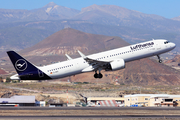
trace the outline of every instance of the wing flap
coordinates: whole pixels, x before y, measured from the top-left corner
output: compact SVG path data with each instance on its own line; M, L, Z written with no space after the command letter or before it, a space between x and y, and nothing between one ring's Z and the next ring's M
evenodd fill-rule
M106 64L112 61L108 61L104 60L104 61L92 59L87 57L83 59L90 64L94 64L92 63L99 64Z

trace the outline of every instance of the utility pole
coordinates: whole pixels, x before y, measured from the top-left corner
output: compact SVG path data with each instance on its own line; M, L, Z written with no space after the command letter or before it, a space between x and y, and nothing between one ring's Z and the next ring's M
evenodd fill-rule
M141 87L139 87L140 91L140 95L141 93Z
M67 107L68 105L68 88L67 90Z

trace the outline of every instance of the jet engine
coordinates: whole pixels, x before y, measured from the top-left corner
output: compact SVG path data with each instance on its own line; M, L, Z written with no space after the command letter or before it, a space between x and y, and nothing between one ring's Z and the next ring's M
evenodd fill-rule
M113 70L113 71L125 68L125 63L123 59L117 59L111 62L110 63L108 69L105 70L109 71L107 70Z

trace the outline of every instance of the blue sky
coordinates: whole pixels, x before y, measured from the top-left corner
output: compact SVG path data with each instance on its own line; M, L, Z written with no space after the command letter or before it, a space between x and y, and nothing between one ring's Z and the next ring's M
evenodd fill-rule
M180 0L0 0L0 8L7 9L25 9L29 10L39 8L44 6L50 2L53 2L57 4L58 5L76 9L81 10L81 8L87 7L94 4L101 5L115 5L127 8L128 9L134 10L149 14L154 14L162 16L167 18L171 18L175 17L180 16Z

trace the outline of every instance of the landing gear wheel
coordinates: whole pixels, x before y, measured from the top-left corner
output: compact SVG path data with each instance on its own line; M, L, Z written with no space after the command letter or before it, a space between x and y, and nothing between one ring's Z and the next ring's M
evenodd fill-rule
M160 58L159 63L162 63L162 60Z
M96 73L94 74L94 78L98 78L99 75Z
M99 74L95 73L94 76L94 78L102 78L103 76L100 72Z
M102 78L104 76L100 73L99 72L98 78Z

